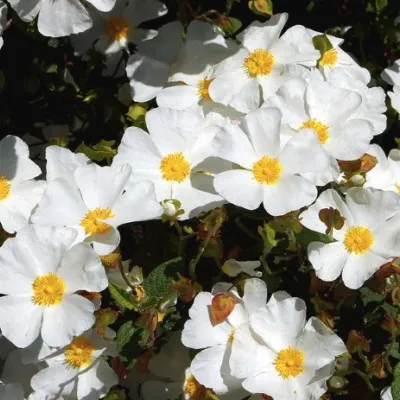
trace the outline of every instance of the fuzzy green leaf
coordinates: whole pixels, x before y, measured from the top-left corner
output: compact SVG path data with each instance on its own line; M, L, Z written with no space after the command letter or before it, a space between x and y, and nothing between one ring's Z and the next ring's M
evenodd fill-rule
M183 272L184 266L182 257L178 257L165 262L161 264L154 268L144 280L143 285L145 293L148 298L164 298L170 294L169 289L170 285L177 279L177 272Z
M361 299L364 305L365 306L370 303L376 302L380 303L381 302L385 299L385 296L373 291L367 287L364 287L360 289Z
M394 371L394 379L391 388L393 399L394 400L400 400L400 363L398 363L395 368Z
M142 350L139 345L143 331L143 328L136 326L133 321L128 321L120 327L117 333L117 347L119 355L121 360L128 369L132 368L136 362L136 360L142 352Z
M135 310L136 309L134 297L123 288L120 286L116 284L109 282L109 287L108 285L109 292L111 296L120 308L123 309Z

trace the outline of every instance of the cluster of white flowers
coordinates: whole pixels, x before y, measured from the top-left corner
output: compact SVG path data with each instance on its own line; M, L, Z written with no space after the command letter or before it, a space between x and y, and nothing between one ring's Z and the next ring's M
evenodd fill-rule
M346 287L358 289L384 264L400 255L400 150L391 150L387 159L382 149L370 141L386 129L385 94L381 88L369 86L371 75L340 48L341 40L328 35L332 48L322 54L312 43L319 33L298 25L282 32L289 16L277 13L265 23L254 22L234 39L226 39L219 28L199 21L192 22L185 31L179 21L166 24L158 32L137 28L142 22L166 14L166 7L156 0L8 0L23 21L38 19L38 29L44 36L71 36L77 53L82 54L92 47L105 54L109 71L116 71L122 53L134 42L138 50L129 57L126 68L134 101L145 102L155 98L159 107L146 113L147 132L135 127L127 128L111 166L100 167L83 155L55 146L47 147L45 180L38 180L42 170L30 160L28 146L16 136L8 136L0 142L0 222L4 230L15 235L0 247L0 326L3 336L20 349L22 364L35 365L30 377L31 394L12 383L0 383L0 399L55 399L72 397L89 400L102 398L119 380L104 358L116 355L115 342L99 337L93 327L100 303L84 293L105 291L109 281L99 257L113 252L120 243L119 225L174 215L174 199L180 202L183 211L177 218L184 221L228 202L252 211L262 206L269 215L280 216L297 210L302 226L329 237L329 243L311 242L307 253L318 278L330 282L341 276ZM334 370L336 357L348 351L340 338L313 316L306 322L306 303L283 292L273 293L267 304L266 284L258 278L247 279L242 295L231 284L219 283L209 292L197 294L181 336L182 345L199 351L191 362L186 352L176 366L168 370L168 347L151 361L152 374L170 379L168 384L147 381L141 391L146 400L173 398L183 392L186 399L197 400L211 389L222 399L240 399L252 393L255 400L263 393L280 400L317 400L327 389L327 382ZM376 157L378 163L359 184L343 193L331 188L319 193L318 187L342 182L339 161L354 161L367 153ZM260 263L229 260L222 267L227 276L236 276L241 272L261 278ZM400 75L398 62L384 75L394 87L391 97L393 108L400 109ZM234 303L227 316L215 323L209 311L218 295ZM321 210L337 210L344 223L330 228L321 219ZM0 18L6 19L3 5Z

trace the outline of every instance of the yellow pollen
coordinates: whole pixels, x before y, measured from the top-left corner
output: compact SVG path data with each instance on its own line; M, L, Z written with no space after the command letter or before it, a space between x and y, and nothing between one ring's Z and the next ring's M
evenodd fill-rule
M193 375L191 375L185 380L184 387L184 393L188 395L190 400L192 400L203 399L207 393L207 389L197 381Z
M269 157L265 156L253 164L252 170L255 180L261 183L265 184L272 185L277 183L281 175L282 171L282 167L278 159Z
M200 98L210 101L212 101L212 100L209 94L209 87L213 80L214 79L202 79L204 80L200 80L198 84L198 94Z
M287 379L290 377L295 377L302 373L304 369L303 367L304 363L304 353L298 349L290 346L280 351L275 359L274 364L276 370L283 379Z
M396 184L395 187L396 185L397 193L400 194L400 184Z
M329 127L320 121L315 119L311 119L307 121L299 128L299 130L308 129L314 129L321 144L325 144L328 141L329 137Z
M108 232L112 226L102 221L111 218L115 216L112 212L110 208L95 208L87 213L82 219L80 225L84 228L86 235L102 234Z
M249 77L254 78L258 76L265 76L271 73L274 65L274 57L271 52L263 49L257 49L248 55L244 62L244 66L247 72Z
M92 360L92 355L94 350L93 346L88 339L82 336L79 336L72 341L67 348L64 353L65 360L67 364L71 367L76 369L88 366Z
M369 228L364 227L360 226L354 226L349 228L345 234L344 241L344 245L346 249L349 253L363 254L368 251L373 244L374 242L374 237L372 233Z
M233 329L230 334L228 340L229 343L232 344L234 340L235 334L235 329Z
M53 306L59 304L62 300L64 295L65 289L65 281L53 273L48 273L48 274L37 277L34 281L32 285L33 291L32 302L37 305L44 306Z
M10 184L4 175L0 174L0 200L3 200L7 198L10 194Z
M332 49L329 50L325 52L323 56L319 62L320 65L325 66L332 66L336 65L338 59L338 55L336 50L332 48Z
M110 17L106 23L105 27L105 31L108 37L113 41L118 41L127 38L130 30L130 27L128 22L126 18L115 16L114 17Z
M191 168L190 163L185 159L184 155L180 152L176 153L172 153L166 156L161 160L160 164L160 168L162 175L163 179L173 182L177 182L181 183L189 177Z

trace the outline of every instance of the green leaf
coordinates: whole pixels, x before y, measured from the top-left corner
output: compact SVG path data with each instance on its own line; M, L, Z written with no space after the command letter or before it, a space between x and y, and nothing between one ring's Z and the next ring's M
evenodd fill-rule
M102 140L95 145L90 147L83 143L79 145L75 152L80 152L86 155L90 160L98 162L113 158L117 154L117 150L113 148L115 141L113 140L110 141Z
M126 400L127 398L125 393L124 390L120 389L112 389L106 396L104 399L105 400Z
M235 34L242 26L242 25L241 21L236 18L230 17L223 17L218 23L218 25L226 34L231 35Z
M321 57L319 60L320 61L323 57L325 53L333 48L333 46L326 34L320 34L322 35L317 35L313 37L312 41L315 48L316 49L320 51Z
M143 328L136 326L133 321L128 321L120 327L117 333L117 347L119 355L121 360L128 369L132 368L136 362L136 360L142 352L142 350L139 344L143 332Z
M135 310L137 308L135 304L135 300L133 296L120 286L116 284L109 282L109 287L108 285L109 292L111 296L120 308L123 309Z
M360 289L361 299L364 305L365 306L370 303L376 302L380 303L381 302L385 299L385 296L373 291L367 287L364 287Z
M315 242L330 243L334 241L333 239L332 239L327 235L320 233L312 231L306 228L303 229L303 230L296 235L297 241L300 245L307 247L311 242Z
M393 400L400 400L400 363L398 363L395 368L394 371L394 378L391 388Z
M164 298L170 294L169 289L170 285L177 279L177 272L183 272L184 266L182 257L178 257L165 262L161 264L154 268L144 280L143 285L145 293L148 298Z
M367 9L365 9L369 12L372 12L378 14L382 12L384 8L386 8L388 5L388 0L371 0L367 5Z
M393 342L393 343L387 346L387 351L390 356L396 359L400 360L400 350L399 352L400 343L398 342Z
M248 4L250 10L256 14L264 16L267 15L273 16L273 5L272 0L250 0Z

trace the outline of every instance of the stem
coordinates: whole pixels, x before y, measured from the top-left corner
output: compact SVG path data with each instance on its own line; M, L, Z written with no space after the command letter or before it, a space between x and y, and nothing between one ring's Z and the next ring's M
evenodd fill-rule
M202 244L199 248L196 257L192 259L189 265L189 274L192 280L195 281L196 279L196 275L195 270L196 266L203 254L213 233L212 229L211 228L207 236L204 240Z
M242 222L240 218L241 217L236 217L235 222L238 227L248 236L252 238L257 240L258 242L260 239L260 237L249 230Z
M368 368L370 364L368 358L364 355L360 349L357 352L357 353L359 357L363 362L364 363L366 368Z
M375 392L375 389L370 380L368 376L364 373L356 369L353 371L362 378L366 384L370 391Z
M136 292L136 288L129 280L123 268L122 262L119 262L118 265L120 272L126 284L131 288L134 293Z

